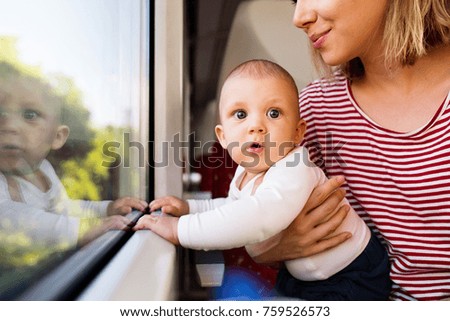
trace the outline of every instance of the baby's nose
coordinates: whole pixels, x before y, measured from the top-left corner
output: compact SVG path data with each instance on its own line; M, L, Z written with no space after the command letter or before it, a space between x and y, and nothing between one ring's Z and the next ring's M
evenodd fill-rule
M264 125L262 124L252 124L249 128L249 132L252 133L265 133L266 131L266 129Z
M8 111L0 111L0 130L5 131L17 131L20 127L20 119L15 114L7 112Z
M266 131L266 127L264 123L264 120L259 117L254 117L250 119L249 120L249 132L252 133L265 133Z

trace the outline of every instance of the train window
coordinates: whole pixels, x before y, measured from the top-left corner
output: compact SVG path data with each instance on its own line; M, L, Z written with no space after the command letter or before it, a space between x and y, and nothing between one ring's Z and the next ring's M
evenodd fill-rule
M122 215L129 212L128 207L142 209L138 200L146 200L149 196L149 171L145 145L152 129L149 122L149 0L64 0L18 1L0 0L0 292L0 299L16 299L53 266L82 247L98 239L107 231L125 228L129 220ZM121 204L109 201L121 199Z

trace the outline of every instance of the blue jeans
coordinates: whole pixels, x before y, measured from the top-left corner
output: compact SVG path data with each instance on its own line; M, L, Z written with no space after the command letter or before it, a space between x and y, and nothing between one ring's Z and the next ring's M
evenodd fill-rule
M373 300L387 300L389 296L392 284L389 276L390 268L387 252L376 236L372 234L370 241L364 250L351 264L328 279L315 281L304 281L294 278L285 268L281 269L278 275L276 283L276 289L281 296L292 297L313 301L330 301L347 300L351 301L362 300L372 301Z

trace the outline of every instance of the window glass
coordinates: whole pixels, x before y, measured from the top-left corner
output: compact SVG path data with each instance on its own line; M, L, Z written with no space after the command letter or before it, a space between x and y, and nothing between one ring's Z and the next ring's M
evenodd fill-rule
M147 0L0 0L0 298L8 299L25 288L32 279L46 269L48 263L85 244L107 230L126 226L123 216L107 216L122 211L114 211L110 201L127 196L144 199L146 182L144 144L148 129L143 119L148 119L148 55L148 22L145 13Z

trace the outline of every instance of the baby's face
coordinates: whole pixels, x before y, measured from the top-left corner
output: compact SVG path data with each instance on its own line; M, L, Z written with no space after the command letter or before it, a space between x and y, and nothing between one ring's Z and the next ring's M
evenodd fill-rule
M0 80L0 171L11 174L20 175L25 175L30 174L36 171L42 161L48 154L52 147L58 127L58 115L55 108L46 103L48 95L38 88L30 81L25 79L11 79L7 81Z
M304 122L300 120L298 109L298 99L295 90L283 79L272 77L267 77L260 79L255 79L249 76L236 76L227 80L222 90L220 104L220 113L221 125L216 127L216 133L223 147L227 149L234 161L250 171L258 172L265 171L276 162L286 156L302 139L304 130Z

